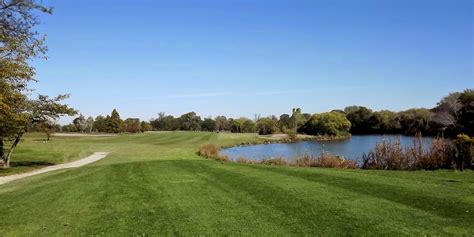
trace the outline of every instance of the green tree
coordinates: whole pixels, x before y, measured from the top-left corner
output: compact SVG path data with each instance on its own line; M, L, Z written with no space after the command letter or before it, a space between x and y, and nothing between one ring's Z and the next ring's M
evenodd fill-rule
M261 118L261 119L257 121L257 130L260 135L264 135L271 134L275 133L278 129L277 121L273 119L269 118Z
M218 116L215 118L217 130L220 131L229 131L230 129L230 123L228 119L224 116Z
M94 130L98 132L107 132L106 118L104 116L100 115L96 117L93 126L93 130Z
M370 119L370 123L372 127L371 130L376 133L383 134L393 134L400 133L401 127L399 119L397 113L391 111L385 110L380 111L374 112Z
M256 123L253 121L249 119L248 119L244 121L241 128L242 133L255 133L256 131Z
M106 132L109 133L120 133L124 131L124 123L116 109L113 109L113 110L110 116L107 116L105 120L106 128Z
M87 129L87 121L85 117L81 114L80 113L79 117L75 118L73 121L73 123L76 127L79 132L84 133Z
M217 129L217 125L216 121L211 118L205 118L203 122L202 123L202 130L205 131L216 131Z
M292 127L291 120L291 119L290 115L286 114L282 114L279 118L279 122L278 123L280 130L284 131Z
M34 127L40 124L44 124L50 121L56 121L59 117L63 115L67 115L71 116L77 114L75 110L66 105L59 103L63 100L68 98L68 95L61 95L53 98L43 95L39 95L37 99L33 100L28 100L25 107L19 113L23 114L26 118L20 123L16 124L16 133L12 137L12 142L10 147L8 153L2 152L3 154L1 163L3 163L3 167L7 168L10 167L10 162L14 151L21 139L24 134L28 132L28 128Z
M173 118L175 117L171 115L167 115L163 112L159 112L159 117L155 119L151 119L150 123L154 130L161 131L173 131L177 130L181 128L181 119L179 118Z
M145 121L142 121L140 126L141 128L141 132L145 132L153 130L152 129L152 127L150 123Z
M34 58L45 58L46 46L44 46L44 36L40 35L34 28L39 22L35 13L43 13L50 14L52 9L43 6L31 0L27 1L17 0L5 0L0 2L0 102L0 150L1 162L4 167L9 167L10 161L13 153L22 136L30 128L50 120L54 120L58 117L64 114L73 114L75 111L64 105L60 104L60 101L68 97L66 95L60 96L50 99L49 97L41 95L35 100L28 99L27 95L30 90L28 86L30 82L35 81L35 68L30 64ZM12 141L8 154L4 150L4 140Z
M293 108L292 111L291 122L291 126L288 128L295 130L295 132L306 123L305 119L302 114L302 112L300 108Z
M181 130L188 131L198 131L201 129L201 125L202 121L200 117L194 112L188 112L190 113L183 114L180 118L181 126Z
M310 119L305 126L305 133L312 135L331 135L342 136L349 135L350 127L351 129L351 124L349 120L342 114L337 112L328 112L326 113L314 114Z
M470 136L474 136L474 90L470 89L466 89L463 93L461 93L458 100L461 105L461 107L459 111L459 118L458 123L464 133L468 134Z
M459 102L459 98L462 93L456 92L455 93L451 93L443 98L438 102L436 107L431 110L433 113L432 119L433 129L435 129L439 132L450 137L455 137L458 133L458 125L460 110L463 105Z
M417 133L428 134L431 132L430 127L430 123L432 116L432 112L427 109L422 108L420 109L411 109L399 113L399 117L401 126L404 133L409 135L413 135Z
M343 109L346 114L347 119L351 122L351 127L350 132L354 134L367 134L372 133L372 127L371 120L370 120L373 114L373 111L365 107L361 106L350 106Z
M230 120L231 132L236 133L254 133L256 130L256 123L251 120L247 118L243 117L239 118Z

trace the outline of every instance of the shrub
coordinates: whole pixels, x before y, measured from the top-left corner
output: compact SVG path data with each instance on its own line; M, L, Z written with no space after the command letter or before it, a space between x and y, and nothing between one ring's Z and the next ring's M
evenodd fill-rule
M270 159L265 159L259 162L260 164L269 165L287 165L288 163L285 159L281 158L272 158Z
M474 138L470 138L469 136L462 134L458 136L455 142L455 143L457 150L457 158L455 162L460 169L462 170L465 168L472 168L472 164L474 160Z
M208 144L201 146L199 149L199 155L208 158L215 158L219 156L219 148L216 146L212 144Z
M319 157L314 157L306 155L302 157L295 159L294 164L294 165L302 167L313 167L334 168L349 168L353 169L358 168L357 162L352 160L347 160L339 156L335 156L328 153L323 152Z
M424 169L431 170L443 168L449 168L453 167L453 162L455 155L455 148L452 142L446 139L440 138L433 139L431 146L426 150L419 134L414 138L412 147L405 148L401 147L400 138L393 142L385 140L383 140L379 143L377 143L374 149L363 155L362 160L362 168L367 169L403 170Z
M255 162L255 161L242 157L240 157L236 159L237 164L238 163L247 164L254 164Z
M427 153L423 157L423 158L418 161L418 168L429 170L432 170L444 168L456 168L455 158L456 154L456 150L454 145L452 141L442 138L433 139L432 143Z
M229 157L225 155L220 155L219 152L219 148L216 146L212 144L207 144L200 147L198 153L199 155L209 159L217 160L219 161L226 162L230 161Z
M218 161L226 162L230 161L230 160L227 155L219 155L211 158Z

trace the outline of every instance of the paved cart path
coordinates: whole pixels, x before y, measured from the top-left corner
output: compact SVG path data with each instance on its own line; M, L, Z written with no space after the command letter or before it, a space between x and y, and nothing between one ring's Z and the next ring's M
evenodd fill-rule
M110 153L106 152L95 152L95 153L85 158L71 162L67 163L50 166L29 172L0 177L0 185L4 184L20 179L32 176L49 172L62 169L75 168L79 167L95 162L104 158Z

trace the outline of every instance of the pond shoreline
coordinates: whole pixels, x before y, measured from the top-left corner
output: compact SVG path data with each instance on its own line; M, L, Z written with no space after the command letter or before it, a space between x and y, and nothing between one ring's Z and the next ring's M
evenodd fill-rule
M412 147L414 137L399 135L355 135L355 136L326 139L321 139L321 137L317 137L289 140L290 139L270 140L265 140L253 142L244 142L231 146L224 147L219 147L219 153L224 156L228 156L232 160L241 157L258 160L276 157L284 158L288 160L292 158L306 156L318 156L322 153L327 153L353 160L359 160L370 151L374 149L377 144L385 140L393 142L400 141L402 147ZM421 139L426 149L431 145L432 137L426 137Z
M352 138L352 135L342 136L313 136L309 135L299 134L300 137L298 137L294 139L288 138L290 137L280 138L275 138L263 136L258 137L265 140L260 141L248 142L240 142L242 143L227 146L223 146L219 147L219 150L237 147L243 147L257 145L272 144L276 144L285 143L289 144L307 141L338 141L347 140ZM281 135L279 134L274 134L271 136L276 135Z

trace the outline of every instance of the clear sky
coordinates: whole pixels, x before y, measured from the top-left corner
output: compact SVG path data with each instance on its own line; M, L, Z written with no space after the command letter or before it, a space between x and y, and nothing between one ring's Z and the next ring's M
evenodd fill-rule
M60 93L72 93L68 102L86 116L110 113L116 107L123 117L153 118L161 111L177 115L193 110L204 117L222 114L232 117L289 113L293 107L301 107L304 112L312 113L344 108L349 105L364 105L376 110L384 109L399 110L415 107L433 107L440 98L451 92L474 87L473 58L473 0L408 0L262 1L239 0L229 1L185 1L117 0L113 1L73 0L48 0L42 2L55 8L53 16L42 16L39 31L48 35L49 60L36 62L39 82L34 85L38 92L54 95Z

